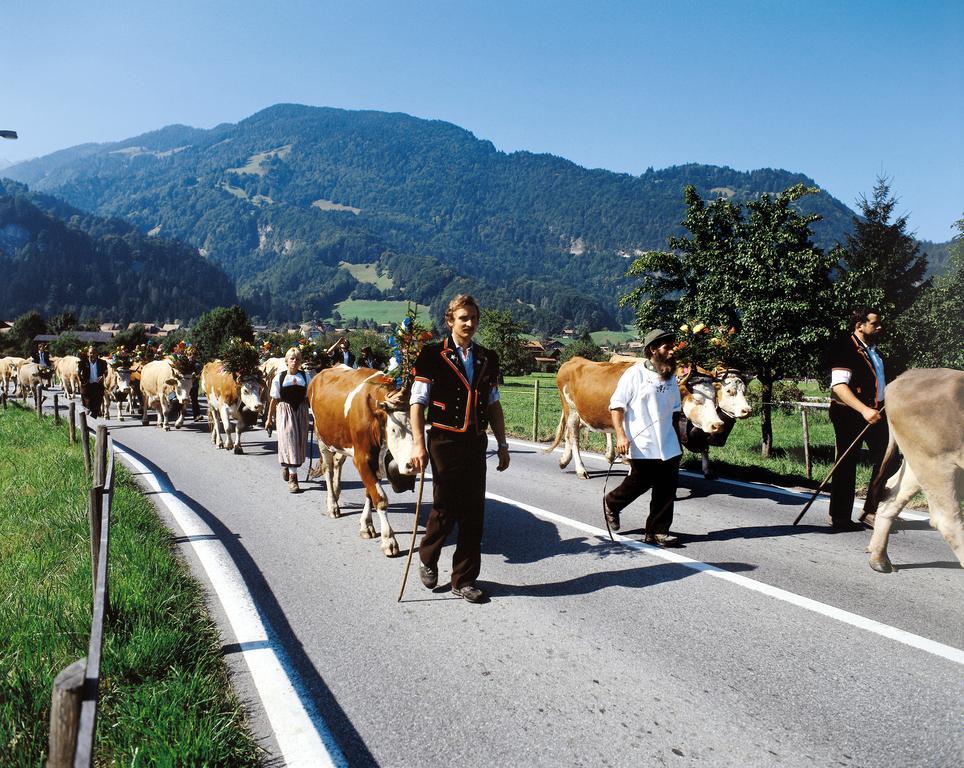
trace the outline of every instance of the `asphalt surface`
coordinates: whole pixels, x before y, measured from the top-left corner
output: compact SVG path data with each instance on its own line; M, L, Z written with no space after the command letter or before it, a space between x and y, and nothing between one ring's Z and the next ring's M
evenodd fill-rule
M798 528L791 525L804 500L763 487L747 488L683 476L673 530L685 536L684 563L667 560L666 552L607 539L600 508L607 467L600 457L586 457L592 477L584 482L533 445L513 440L510 469L498 474L490 457L487 513L480 585L491 597L485 605L471 605L447 591L452 545L443 553L439 589L429 592L418 582L415 559L403 603L396 603L412 528L416 494L388 494L402 557L384 558L376 541L357 536L363 491L350 461L345 466L340 520L326 517L324 483L303 481L304 493L291 496L280 476L275 439L258 429L244 433L245 456L214 449L202 423L168 433L127 420L109 423L115 441L158 473L176 495L208 525L240 572L307 708L320 717L351 766L959 766L964 754L964 674L959 650L947 657L873 629L881 624L956 649L964 648L964 574L949 548L927 522L903 522L888 549L898 571L886 576L870 570L864 550L870 533L829 533L825 501L818 501ZM257 735L276 766L285 762L222 605L212 597L210 607L224 634L225 654ZM649 494L623 512L622 536L640 542ZM826 610L761 592L751 585L768 585L832 608ZM201 582L211 586L189 539L178 543ZM608 481L611 489L624 471L617 465ZM166 507L159 512L181 534Z

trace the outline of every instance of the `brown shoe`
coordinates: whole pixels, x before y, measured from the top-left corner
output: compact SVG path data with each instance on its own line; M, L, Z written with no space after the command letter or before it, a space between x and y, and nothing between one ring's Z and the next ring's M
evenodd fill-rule
M419 574L422 585L429 589L433 589L437 586L438 580L438 571L423 564L419 565Z
M647 534L644 538L644 542L653 545L660 547L675 547L679 546L679 537L666 533L658 533L656 534Z
M866 530L864 526L861 522L857 522L850 519L845 519L837 520L828 517L827 521L832 530L840 532L849 532Z
M865 512L859 517L859 522L871 529L875 528L874 527L876 514L873 512Z
M482 602L485 596L483 591L474 586L470 584L457 588L453 586L452 589L452 593L472 603L478 603Z
M612 510L604 498L603 502L604 508L604 516L610 530L615 531L619 531L620 527L620 520L619 513Z
M299 485L297 475L293 473L290 473L288 481L288 487L289 493L299 493L301 489Z

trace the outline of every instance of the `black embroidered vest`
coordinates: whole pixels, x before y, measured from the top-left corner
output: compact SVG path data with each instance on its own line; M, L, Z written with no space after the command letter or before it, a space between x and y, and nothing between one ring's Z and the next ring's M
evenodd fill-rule
M473 382L468 382L464 365L451 337L447 337L444 341L426 345L417 358L414 369L416 379L432 385L427 421L435 428L460 433L482 433L488 428L488 403L492 388L498 385L499 365L497 354L478 344L473 344Z

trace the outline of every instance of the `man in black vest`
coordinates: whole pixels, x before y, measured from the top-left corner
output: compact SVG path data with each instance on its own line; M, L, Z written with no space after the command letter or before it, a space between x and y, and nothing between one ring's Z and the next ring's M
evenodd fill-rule
M880 313L876 308L862 307L852 313L849 335L837 341L829 351L828 360L831 370L831 389L833 397L830 408L830 418L834 428L837 458L847 450L864 428L870 425L862 440L867 445L873 465L872 481L883 470L887 477L896 470L896 462L883 469L881 463L888 443L889 433L886 419L880 412L884 405L885 389L884 363L875 345L883 328ZM856 470L860 445L856 445L837 467L832 478L829 523L834 530L861 530L864 525L851 519L855 495ZM868 491L860 520L872 527L879 499Z
M410 411L414 442L411 463L416 472L424 471L430 459L433 482L433 505L420 546L420 578L425 588L434 589L438 581L438 561L447 537L458 524L458 537L452 565L451 591L472 603L482 602L485 596L475 583L480 571L484 508L487 439L486 430L490 423L498 444L498 471L506 470L510 461L505 435L504 414L498 397L499 363L497 354L471 341L479 324L479 306L473 297L465 294L455 297L449 304L444 318L452 334L443 341L426 345L415 362ZM426 405L431 426L426 450L424 431Z
M48 368L52 369L53 367L48 350L48 343L44 341L39 342L37 347L36 362L42 368Z
M94 417L100 417L104 395L104 381L107 371L107 364L97 356L97 352L94 346L88 346L86 356L78 362L78 372L82 403Z

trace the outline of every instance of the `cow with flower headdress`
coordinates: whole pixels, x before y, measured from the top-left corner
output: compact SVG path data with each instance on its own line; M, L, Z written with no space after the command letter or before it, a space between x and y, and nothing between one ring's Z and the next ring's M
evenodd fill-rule
M123 407L129 400L133 394L131 384L131 372L132 358L131 353L122 345L117 347L107 359L108 368L104 381L104 409L107 417L110 418L110 411L112 404L117 403L118 420L123 422Z
M208 400L208 421L213 443L218 448L233 449L234 454L243 454L241 435L244 426L253 424L264 409L262 394L264 383L258 364L259 358L257 349L253 345L238 338L232 338L222 351L222 359L207 363L202 369L200 386Z
M171 420L175 418L174 425L178 430L183 426L185 406L190 400L190 391L193 385L195 366L192 360L186 355L186 344L182 341L172 349L167 358L160 360L153 360L145 364L141 372L141 389L142 403L141 412L142 424L148 425L148 412L152 407L158 414L157 425L166 431L170 429Z

